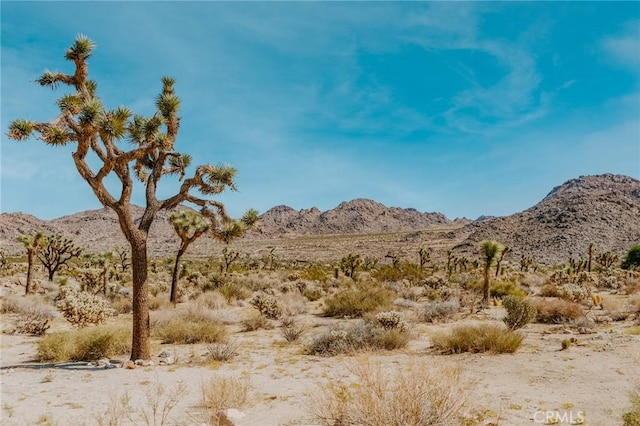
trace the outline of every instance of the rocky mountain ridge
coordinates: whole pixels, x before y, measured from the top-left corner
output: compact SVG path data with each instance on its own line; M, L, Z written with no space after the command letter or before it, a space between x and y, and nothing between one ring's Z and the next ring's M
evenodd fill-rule
M297 210L287 206L276 206L261 215L259 226L242 240L233 244L240 249L244 246L264 242L265 247L272 246L274 241L284 242L312 236L367 235L367 242L355 246L358 251L372 250L376 244L374 234L406 233L404 241L429 247L433 242L434 235L438 235L438 247L451 249L455 252L477 256L479 242L487 238L498 241L512 248L511 260L528 253L541 263L555 263L565 261L570 257L580 257L590 242L595 242L597 251L612 251L622 256L631 246L640 242L640 181L624 175L605 174L572 179L552 189L547 196L531 208L510 216L500 217L484 216L475 221L461 220L452 221L440 213L422 213L410 208L388 207L372 200L360 199L344 202L332 209L323 212L316 208ZM49 234L58 233L70 238L90 252L104 252L127 244L120 231L116 216L111 210L105 208L78 213L45 222L25 213L0 213L0 247L10 253L19 253L24 249L15 239L18 234L32 234L39 229ZM149 247L151 256L171 256L180 244L168 220L170 212L162 212L157 216L150 233ZM189 249L189 253L195 255L207 255L219 249L219 244L208 238L200 238ZM134 213L138 217L142 215L142 207L134 207ZM315 253L311 250L307 255L312 260ZM377 252L385 250L381 242ZM433 233L433 229L441 229L445 231Z

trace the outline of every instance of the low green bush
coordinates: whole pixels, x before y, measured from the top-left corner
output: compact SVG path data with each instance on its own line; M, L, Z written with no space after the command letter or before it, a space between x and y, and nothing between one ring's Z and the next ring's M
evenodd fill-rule
M88 361L121 355L129 353L131 349L131 325L102 325L100 326L84 328L48 334L42 337L37 346L37 356L40 361L62 362L71 361Z
M341 354L350 354L363 351L372 350L391 350L405 347L410 340L410 335L407 330L398 328L386 329L382 327L378 327L371 321L360 320L355 323L342 327L334 327L312 339L306 346L306 350L308 354L325 356L333 356Z
M458 326L449 332L439 333L432 337L432 342L435 349L445 354L461 353L465 352L478 353L482 352L503 353L513 353L519 348L524 338L523 334L492 324L482 324L480 325L464 325Z
M507 312L503 320L509 329L515 330L523 327L534 320L537 313L536 309L529 301L518 296L510 295L503 298L503 305Z
M221 341L225 339L227 335L225 327L207 311L191 309L184 311L177 311L166 313L153 319L151 323L151 334L153 338L160 339L163 344L183 344L206 343L212 343Z
M393 293L389 290L376 283L364 283L339 291L331 296L325 298L323 307L325 316L345 317L361 317L363 314L387 307L391 304Z

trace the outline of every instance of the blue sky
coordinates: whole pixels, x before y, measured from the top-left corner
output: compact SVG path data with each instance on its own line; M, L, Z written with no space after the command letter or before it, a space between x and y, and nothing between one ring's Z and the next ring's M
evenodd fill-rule
M181 98L181 132L175 149L193 155L194 164L227 163L238 168L238 190L218 197L236 217L250 207L263 212L276 205L326 210L353 198L370 198L389 206L441 212L450 218L513 214L533 206L557 185L583 174L618 173L640 178L640 2L101 2L1 2L1 212L27 212L46 220L101 206L74 168L70 154L74 147L51 148L36 140L17 143L6 138L7 125L17 117L49 122L56 114L55 100L67 91L42 88L33 82L45 69L73 72L63 53L81 32L98 44L90 63L90 77L98 81L99 94L108 108L124 105L138 113L150 115L164 75L176 77L176 92ZM159 195L172 195L177 183L168 179ZM133 201L143 204L140 191Z

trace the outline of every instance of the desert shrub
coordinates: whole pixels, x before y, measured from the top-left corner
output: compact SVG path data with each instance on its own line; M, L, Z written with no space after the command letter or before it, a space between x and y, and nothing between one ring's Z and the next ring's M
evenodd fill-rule
M317 336L306 345L306 350L309 354L325 356L333 356L341 354L352 354L360 351L381 349L392 350L406 346L410 339L409 333L405 330L394 329L386 330L381 327L377 327L370 321L359 320L355 323L342 327L332 327L327 331Z
M314 264L305 270L301 271L299 275L301 279L310 281L314 281L320 283L326 283L332 272L332 270L325 266Z
M203 292L211 291L219 288L223 286L224 284L229 282L229 278L227 275L215 273L211 273L208 278L204 280L200 287Z
M491 297L503 298L503 297L512 295L514 296L523 297L527 294L518 286L514 283L510 281L505 281L503 282L496 282L492 283L490 287L490 291Z
M474 353L484 352L503 353L513 353L519 348L524 338L523 334L492 324L483 324L479 325L463 325L455 327L450 332L437 334L432 337L432 342L435 349L445 354L469 352Z
M382 370L380 364L367 361L355 364L350 368L356 379L357 386L351 386L341 380L331 379L320 385L318 390L311 395L311 409L317 421L324 425L425 425L444 426L463 423L464 410L468 392L468 385L457 368L443 368L433 372L430 365L414 363L389 373Z
M286 317L281 320L281 333L284 338L289 342L293 342L298 341L301 336L305 331L305 327L301 324L297 323L295 319L291 317Z
M400 313L396 311L383 311L385 312L380 312L375 315L375 319L379 325L383 327L386 330L397 329L403 331L407 331L408 327L407 323L403 321Z
M231 303L236 300L243 300L249 297L250 293L247 289L238 283L234 281L230 281L225 283L217 289L221 293L228 303Z
M259 311L261 315L263 315L268 318L275 319L280 318L282 311L275 296L265 293L258 293L248 302Z
M640 274L636 273L627 277L624 282L624 292L629 295L637 293L640 293Z
M543 323L564 323L573 321L578 319L584 317L584 311L581 305L575 302L556 298L550 299L533 299L531 303L537 311L536 321Z
M422 312L421 319L426 322L434 322L447 320L454 316L460 310L460 303L456 300L450 300L446 301L433 301L425 304Z
M324 300L324 313L326 316L351 317L360 317L364 314L390 305L392 300L392 292L376 284L362 284L338 292Z
M562 285L557 287L558 293L558 297L570 301L582 303L589 299L590 295L589 291L584 287L577 284L570 283Z
M623 414L622 418L623 420L623 426L640 426L640 391L635 391L631 396L631 401L632 405L631 410Z
M23 296L14 295L10 295L0 299L0 313L4 314L13 313L20 313L24 311L24 309L29 307L31 303L31 297L27 298Z
M503 298L503 305L507 312L503 320L509 329L515 330L523 327L534 320L536 316L536 309L529 301L518 296L510 295Z
M224 296L220 292L216 291L212 291L208 292L202 293L195 299L196 306L199 306L205 309L209 309L216 310L222 309L227 306L227 302Z
M162 293L158 293L157 295L153 295L148 298L148 306L151 311L156 311L173 307L169 299L169 295Z
M546 283L548 284L543 285L538 293L539 297L560 297L560 293L557 286L554 284Z
M172 311L153 319L151 323L151 333L153 337L161 340L163 344L169 343L178 344L211 343L218 342L224 340L227 334L223 324L222 324L207 311L192 309L182 311Z
M371 277L380 281L388 283L399 282L406 280L411 285L417 285L426 274L426 272L420 269L419 265L408 262L401 262L396 265L381 265L375 270L371 272Z
M246 319L242 320L241 324L242 326L242 331L247 332L253 331L261 329L272 329L275 327L270 320L260 314L256 314Z
M17 314L16 323L13 333L20 334L25 334L40 335L44 334L49 327L49 322L56 317L57 311L44 298L36 296L24 297L25 296L10 295L1 299L2 305L0 311L4 314L12 313Z
M298 292L293 292L282 295L278 297L278 304L281 308L281 312L282 316L293 316L305 313L306 309L306 305L307 299L302 295Z
M126 354L131 351L131 327L127 325L102 325L99 326L52 333L42 337L37 346L37 356L40 361L64 362L69 361L88 361Z
M19 314L16 320L16 326L13 333L21 334L42 335L50 328L50 321L56 317L57 312L52 306L38 303L33 303L29 306L25 306Z
M324 294L323 290L317 287L308 287L302 292L303 296L307 298L310 301L314 301L318 300L324 296Z
M132 312L132 301L128 298L123 297L119 297L114 299L110 302L110 305L114 310L116 314L127 314Z
M202 398L201 403L202 407L206 410L208 419L206 424L215 425L230 424L223 422L224 415L224 411L230 408L237 408L246 403L250 389L250 377L246 374L239 377L216 377L208 380L201 385Z
M208 360L214 361L225 362L230 360L238 355L239 344L226 339L213 343L207 346L207 351L206 356Z
M640 245L635 245L629 249L622 261L621 264L622 269L640 269Z
M421 284L432 289L436 290L440 289L449 285L449 283L445 277L438 275L433 275L422 279Z
M56 303L56 307L69 322L74 326L83 327L94 324L101 324L109 317L115 314L114 309L110 306L108 301L98 295L91 294L86 292L78 292L68 287L62 287L60 293L61 299Z

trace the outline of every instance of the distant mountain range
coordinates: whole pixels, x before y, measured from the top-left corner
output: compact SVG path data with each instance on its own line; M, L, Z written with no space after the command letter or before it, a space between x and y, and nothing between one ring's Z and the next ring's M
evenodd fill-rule
M474 221L465 219L451 220L441 213L423 213L411 208L388 207L372 200L358 199L342 203L333 209L322 212L316 208L297 210L287 206L276 206L261 215L259 226L245 238L244 242L292 239L310 236L383 234L404 232L410 234L410 239L427 245L434 232L421 232L441 227L449 230L440 237L452 241L448 248L461 253L477 253L479 242L485 239L495 240L511 247L513 257L528 253L543 263L565 262L570 256L579 257L584 254L590 242L594 242L598 251L610 251L623 255L633 244L640 244L640 181L624 175L604 174L595 176L583 176L568 181L552 190L543 200L525 211L504 217L481 217ZM19 234L32 234L37 230L65 235L90 252L103 252L128 244L121 234L116 216L111 210L105 208L78 213L48 221L23 213L0 213L0 247L13 254L24 250L15 237ZM151 228L149 247L151 256L171 256L177 249L179 242L168 220L169 212L161 212ZM207 238L201 238L188 249L190 254L203 255L220 245ZM142 208L136 207L136 214L142 216Z

